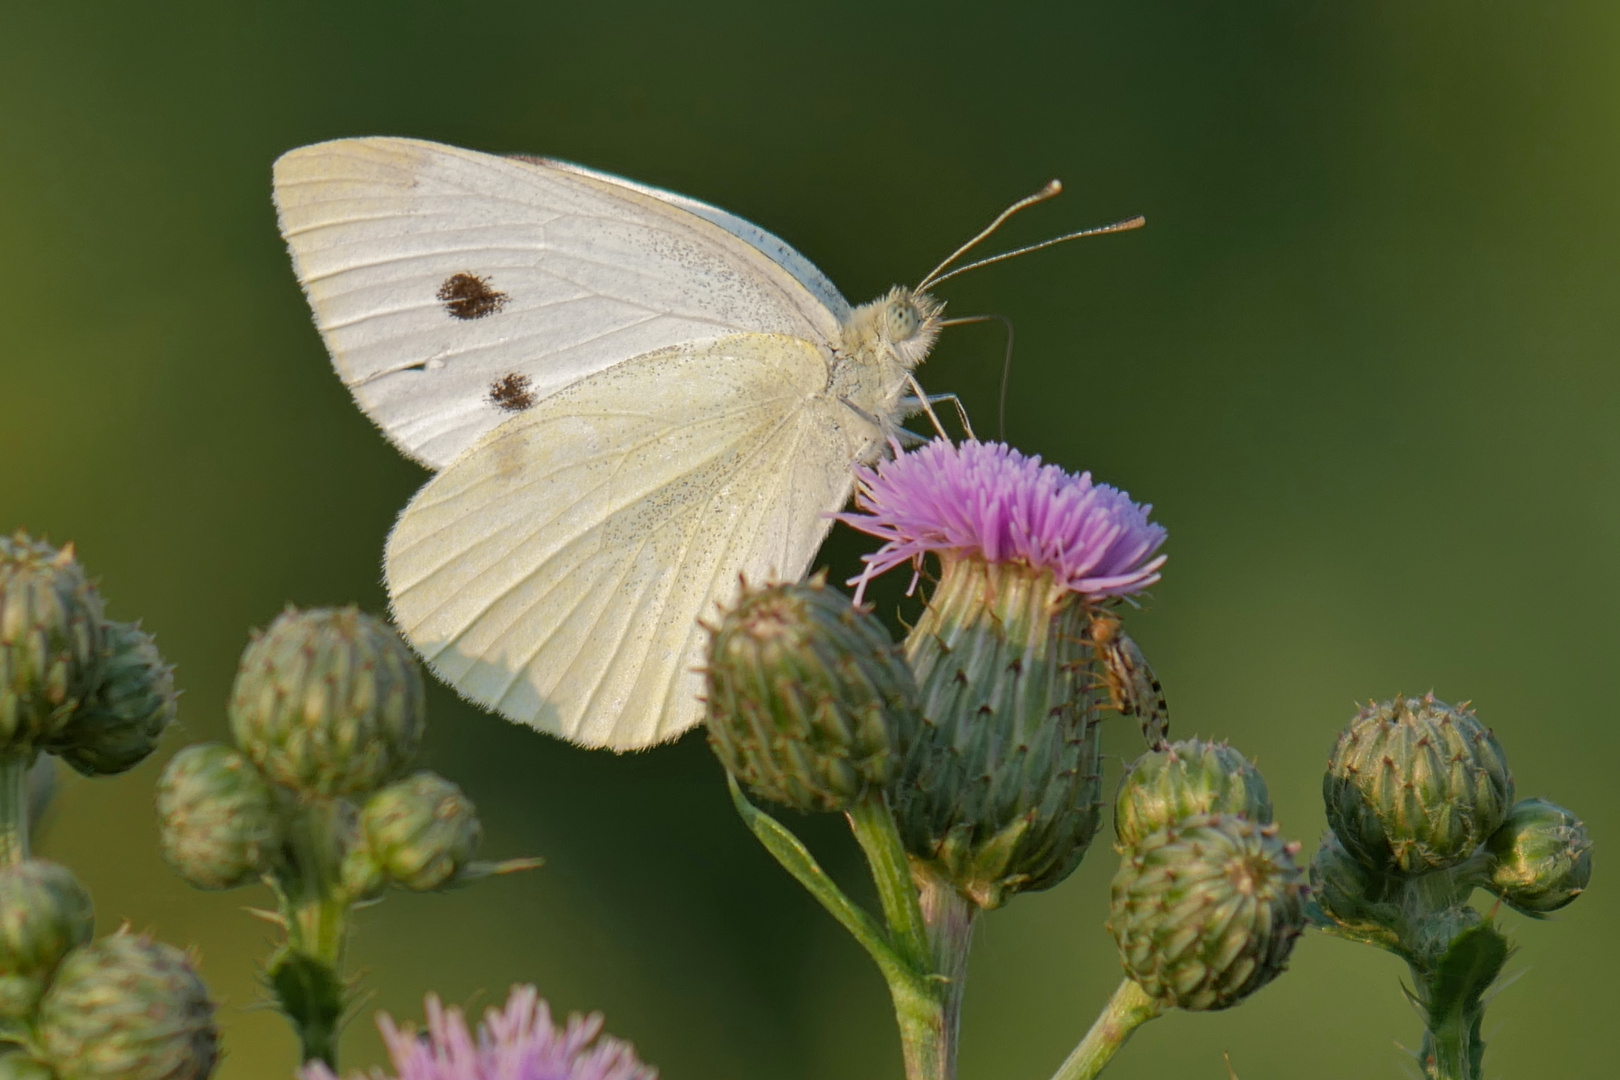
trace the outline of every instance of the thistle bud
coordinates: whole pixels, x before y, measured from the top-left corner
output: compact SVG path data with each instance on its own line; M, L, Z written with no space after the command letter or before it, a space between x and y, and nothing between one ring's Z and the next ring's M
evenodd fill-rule
M0 869L0 1017L18 1019L31 1014L58 963L70 950L90 939L95 921L90 897L68 868L45 860L31 859Z
M1272 808L1265 782L1257 769L1244 755L1227 744L1188 740L1147 752L1136 759L1122 779L1115 802L1115 828L1119 850L1129 849L1146 836L1185 818L1210 814L1239 815L1264 826L1272 821Z
M171 946L122 931L72 951L62 963L40 1005L37 1024L42 1055L62 1080L201 1080L211 1074L218 1057L218 1035L213 1022L214 1006L185 953Z
M273 864L280 844L280 830L273 792L261 775L241 753L221 744L198 744L184 748L172 758L158 782L156 798L162 854L171 867L188 882L201 889L230 889L253 881Z
M482 828L473 805L456 784L430 771L423 771L382 788L367 799L360 814L366 853L391 881L413 891L428 891L452 883L471 858L482 838ZM345 865L346 877L357 872Z
M1537 917L1557 910L1572 902L1588 885L1592 871L1591 842L1584 824L1568 811L1546 800L1534 798L1517 802L1504 823L1486 842L1492 861L1490 889L1519 912Z
M1464 862L1501 824L1513 802L1514 784L1501 747L1472 711L1444 704L1429 695L1422 699L1404 698L1364 707L1340 735L1322 785L1329 823L1351 855L1367 867L1413 874Z
M9 537L0 536L0 754L28 754L65 724L101 682L106 631L101 598L76 561L71 543L59 550L33 540L20 531Z
M1164 1005L1195 1011L1224 1009L1237 1003L1280 974L1304 925L1307 887L1294 859L1299 846L1279 840L1275 825L1263 826L1242 817L1215 815L1188 819L1143 838L1125 857L1112 883L1110 927L1126 971L1150 997Z
M851 808L870 789L880 789L891 780L899 764L899 753L917 727L916 682L882 624L818 577L808 582L748 589L711 635L707 676L708 740L720 762L756 795L804 811L836 811Z
M171 667L164 662L151 637L134 624L106 623L106 653L102 682L69 722L45 746L84 776L114 775L130 769L155 751L159 737L175 717L177 702Z
M256 634L243 654L229 706L230 726L238 744L271 782L319 796L364 794L399 774L416 753L425 721L424 692L417 661L388 624L351 608L283 611L265 632Z
M966 559L947 563L940 585L905 643L923 696L923 723L890 795L906 848L984 909L996 908L1017 892L1041 890L1060 883L1078 865L1100 825L1100 696L1084 631L1086 618L1080 599L1045 575L1020 566Z
M1312 897L1329 917L1339 925L1381 938L1400 918L1398 907L1392 903L1386 881L1382 875L1363 866L1348 854L1335 834L1328 831L1308 869Z

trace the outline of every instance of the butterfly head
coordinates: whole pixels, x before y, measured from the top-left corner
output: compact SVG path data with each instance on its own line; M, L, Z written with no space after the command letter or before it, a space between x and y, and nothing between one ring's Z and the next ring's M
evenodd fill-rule
M915 292L903 286L895 286L876 306L877 334L899 362L909 369L921 363L933 346L940 329L943 304L926 293Z

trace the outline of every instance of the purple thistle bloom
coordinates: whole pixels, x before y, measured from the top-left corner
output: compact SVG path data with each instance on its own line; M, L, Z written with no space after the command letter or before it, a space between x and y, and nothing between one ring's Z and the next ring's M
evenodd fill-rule
M959 445L938 439L872 468L857 467L856 511L837 515L838 519L885 542L879 550L863 557L867 568L849 583L858 583L856 602L872 578L909 561L919 572L923 556L930 551L953 557L977 557L992 563L1019 562L1052 572L1059 585L1090 598L1133 595L1158 581L1166 556L1154 554L1167 537L1165 528L1147 519L1152 506L1135 504L1126 493L1107 485L1093 483L1089 472L1077 476L999 443L965 442Z
M489 1007L474 1037L460 1008L445 1008L435 994L426 997L427 1031L420 1033L413 1027L398 1028L388 1014L379 1014L377 1021L399 1080L657 1080L657 1070L638 1061L630 1044L605 1035L598 1039L602 1024L602 1015L570 1015L565 1028L553 1028L549 1007L533 986L514 986L502 1012ZM326 1065L318 1063L302 1070L302 1080L338 1080ZM389 1080L382 1071L374 1068L369 1080Z

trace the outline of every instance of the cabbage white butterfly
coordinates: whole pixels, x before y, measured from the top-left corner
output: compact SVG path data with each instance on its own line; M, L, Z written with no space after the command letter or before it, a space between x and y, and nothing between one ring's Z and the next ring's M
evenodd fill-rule
M701 618L734 596L740 582L802 577L852 486L850 463L875 459L909 413L929 407L912 375L943 325L941 305L923 291L971 242L922 283L854 309L810 262L778 238L731 214L695 200L554 160L494 156L406 138L342 139L292 150L274 164L274 196L282 232L334 365L364 411L403 452L437 472L404 510L387 542L385 576L397 624L435 672L465 696L514 720L587 746L634 750L674 737L700 721ZM1055 192L1053 184L996 220Z

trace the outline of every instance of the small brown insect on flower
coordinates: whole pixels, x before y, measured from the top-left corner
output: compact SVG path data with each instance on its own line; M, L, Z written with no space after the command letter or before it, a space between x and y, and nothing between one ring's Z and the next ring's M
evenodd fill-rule
M1156 675L1138 645L1123 630L1120 620L1113 612L1099 609L1090 613L1089 632L1094 654L1101 663L1104 683L1108 690L1112 706L1122 714L1137 716L1144 736L1150 747L1157 747L1168 741L1169 713L1166 699Z
M452 317L463 320L479 319L499 312L509 300L508 294L492 289L485 278L468 272L461 272L452 275L443 282L436 293L437 299L443 303L447 311Z

